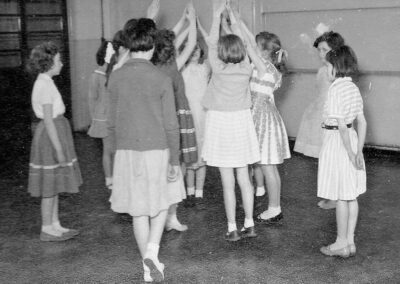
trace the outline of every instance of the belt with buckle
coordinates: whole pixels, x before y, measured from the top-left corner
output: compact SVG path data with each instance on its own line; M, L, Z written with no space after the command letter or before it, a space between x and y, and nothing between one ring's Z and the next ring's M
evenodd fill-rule
M338 126L334 125L327 125L323 123L322 122L321 127L327 130L338 130L339 128ZM347 128L351 128L352 127L352 123L348 124L346 124Z

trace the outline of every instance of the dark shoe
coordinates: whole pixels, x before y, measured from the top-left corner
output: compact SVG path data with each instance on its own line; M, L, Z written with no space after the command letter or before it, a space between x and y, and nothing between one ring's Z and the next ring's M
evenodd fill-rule
M57 236L46 233L42 231L41 230L40 239L41 241L48 242L56 242L65 241L72 238L72 236L62 234L61 236Z
M195 199L195 205L197 209L202 210L206 209L206 204L205 206L203 198L198 197L196 198Z
M261 215L258 215L255 219L255 220L257 223L269 225L276 224L281 223L279 222L283 219L283 215L284 214L280 213L276 216L268 219L265 219L261 218Z
M241 237L237 230L234 231L226 233L225 238L226 241L235 242L240 240L241 238Z
M244 238L254 238L258 236L255 230L255 227L253 226L248 228L243 227L241 231L241 237Z
M69 231L62 234L63 236L67 236L71 238L72 238L80 234L81 233L77 230L73 229L69 229Z
M336 256L344 258L348 258L350 255L349 247L347 246L343 248L335 250L333 250L329 247L331 246L323 246L325 247L321 247L320 250L321 253L327 256Z
M196 205L195 203L195 199L193 195L188 195L185 201L184 202L183 206L186 208L190 208L195 206Z

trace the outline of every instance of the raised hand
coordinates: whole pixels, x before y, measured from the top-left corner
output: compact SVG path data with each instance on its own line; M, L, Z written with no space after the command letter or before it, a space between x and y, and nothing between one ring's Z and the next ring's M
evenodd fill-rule
M148 6L147 13L147 18L153 19L154 20L158 15L160 7L160 0L153 0L149 7Z

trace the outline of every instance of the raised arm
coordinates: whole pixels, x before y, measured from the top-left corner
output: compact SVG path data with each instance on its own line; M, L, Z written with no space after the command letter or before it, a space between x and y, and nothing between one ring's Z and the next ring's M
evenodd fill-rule
M209 35L204 28L201 23L199 18L197 16L196 18L197 26L202 36L205 40L207 39Z
M147 14L146 17L152 19L154 21L156 21L156 19L159 13L160 5L160 0L153 0L151 4L150 5L147 10Z
M176 61L178 70L180 70L186 63L193 51L197 41L196 19L196 16L194 8L192 3L190 2L189 1L187 8L187 15L189 22L189 30L188 41L183 51L177 56Z
M254 34L249 30L247 26L242 19L240 22L242 31L244 35L245 36L247 41L250 42L253 48L256 48L257 44L256 43Z
M175 34L176 35L178 35L182 29L185 23L185 22L187 15L187 8L185 8L180 19L178 21L172 30Z
M175 49L178 50L179 50L180 47L185 40L188 36L190 29L190 27L187 28L182 32L178 35L177 36L174 42Z
M264 63L260 57L258 55L255 49L252 45L247 36L243 36L245 33L242 28L241 19L240 21L239 15L240 14L236 13L228 6L229 18L230 16L232 31L241 38L244 42L248 55L255 66L258 72L258 76L261 77L265 75L266 71L266 67Z

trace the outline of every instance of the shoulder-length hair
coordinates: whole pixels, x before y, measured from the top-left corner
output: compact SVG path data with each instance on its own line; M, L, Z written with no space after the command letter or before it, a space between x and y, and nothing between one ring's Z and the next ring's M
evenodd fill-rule
M345 45L337 49L333 49L327 53L326 57L327 63L328 61L332 65L336 72L336 78L343 77L355 77L358 73L358 69L357 58L353 50L349 46Z
M245 58L246 54L246 50L242 40L236 35L232 34L228 34L223 36L219 38L218 43L218 58L225 63L234 63L234 64L242 62Z
M59 49L57 45L53 42L49 41L38 45L32 49L27 65L27 69L31 74L35 75L39 73L44 73L48 71L52 68L54 64L54 60L55 56L59 53Z

